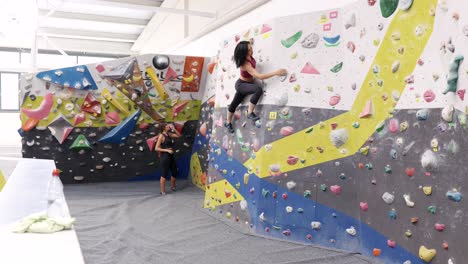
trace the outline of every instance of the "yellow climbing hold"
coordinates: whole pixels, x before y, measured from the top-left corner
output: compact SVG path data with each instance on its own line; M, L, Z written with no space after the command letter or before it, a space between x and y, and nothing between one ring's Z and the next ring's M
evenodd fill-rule
M395 57L400 58L400 69L394 73L389 70L380 72L378 77L374 74L371 66L351 109L347 112L312 126L271 143L272 150L268 151L263 146L256 154L256 158L247 160L244 164L247 168L251 168L256 171L259 177L269 177L269 164L277 163L282 169L282 173L353 155L360 149L365 142L375 131L377 125L385 122L390 115L385 109L391 107L397 100L375 100L376 96L375 88L368 84L383 80L382 87L379 87L380 94L402 93L406 86L403 80L412 73L431 35L433 28L434 18L428 14L431 7L436 5L437 0L414 1L414 7L407 11L398 11L393 17L386 34L383 38L374 60L370 65L381 65L381 67L390 69ZM348 128L348 141L340 148L349 150L345 153L341 153L329 140L320 140L327 138L331 131L330 125L333 123L339 124L340 128ZM307 157L308 162L302 166L288 166L284 157L284 153L300 157ZM306 152L304 148L304 142L318 142L322 142L320 148L327 151ZM359 115L370 99L372 101L374 112L370 117L359 119ZM406 53L404 57L397 53L400 46L411 47L411 53ZM418 25L425 25L425 30L421 36L415 36L414 29ZM354 130L349 120L360 120L360 128ZM393 42L391 35L396 32L405 37ZM308 134L304 131L314 127L314 133Z
M432 187L430 186L424 186L423 189L424 194L427 196L431 195L432 193Z
M2 190L6 182L6 180L3 175L2 171L0 169L0 191Z
M436 249L428 249L424 246L421 246L419 250L419 255L420 259L421 259L426 262L431 262L432 260L436 255Z

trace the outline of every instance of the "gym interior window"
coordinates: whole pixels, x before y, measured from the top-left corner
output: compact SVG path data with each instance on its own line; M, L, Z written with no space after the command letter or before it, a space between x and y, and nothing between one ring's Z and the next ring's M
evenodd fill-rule
M20 74L12 72L0 72L0 111L19 111L19 82Z

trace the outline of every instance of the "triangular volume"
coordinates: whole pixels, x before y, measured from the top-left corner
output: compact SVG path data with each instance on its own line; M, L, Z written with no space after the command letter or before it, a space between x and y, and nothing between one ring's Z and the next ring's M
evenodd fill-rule
M66 139L73 129L74 128L71 123L67 120L61 115L60 115L55 119L48 125L48 129L50 130L52 135L56 138L59 143L62 144Z
M173 107L172 112L172 118L176 117L185 107L189 102L190 101L186 101L184 102L183 102Z
M124 142L125 142L129 135L133 130L142 112L141 109L140 109L133 114L122 122L121 124L117 126L100 139L99 141L103 143L109 143L120 144Z
M95 115L93 116L97 116L101 115L101 106L99 101L90 93L88 93L82 105L81 106L81 110L89 113Z
M263 34L268 32L272 30L272 28L267 24L263 24L262 28L260 33Z
M368 100L365 107L364 108L362 112L361 112L359 117L362 118L366 118L372 116L373 112L373 105L371 100Z
M36 77L45 81L56 84L60 86L68 88L72 88L80 90L96 90L97 86L86 65L82 65L78 66L58 69L47 71L39 72Z
M165 79L163 83L163 85L164 85L171 81L175 79L177 79L178 75L176 71L174 70L169 66L166 73Z
M309 62L308 61L301 71L301 73L308 74L320 74L320 72Z
M155 148L156 143L158 139L159 135L152 137L147 139L146 141L150 151L153 151Z
M88 149L92 149L91 145L84 135L79 135L75 140L73 143L70 147L70 149L77 150Z

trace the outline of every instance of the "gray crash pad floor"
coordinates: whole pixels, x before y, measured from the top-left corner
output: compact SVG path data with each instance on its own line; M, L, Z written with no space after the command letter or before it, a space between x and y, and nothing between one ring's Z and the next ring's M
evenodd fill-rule
M254 263L285 264L300 263L345 264L377 263L374 260L352 253L326 249L258 237L246 234L212 216L202 205L204 193L186 181L181 181L177 192L163 196L159 196L159 182L136 182L71 185L65 186L65 193L72 216L78 218L75 227L86 264L147 264L161 263L194 264L198 263L211 264Z

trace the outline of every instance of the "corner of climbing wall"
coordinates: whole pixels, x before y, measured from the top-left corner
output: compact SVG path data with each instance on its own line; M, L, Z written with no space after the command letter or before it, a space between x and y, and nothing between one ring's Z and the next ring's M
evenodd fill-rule
M160 129L159 124L163 122L173 122L177 130L184 135L176 143L176 160L179 170L179 178L186 178L190 172L191 152L207 78L209 58L158 54L147 54L134 57L129 57L116 60L25 74L21 83L22 104L20 116L23 125L18 131L22 137L23 146L22 151L24 158L35 158L52 159L63 172L61 178L64 183L100 182L105 181L127 181L159 179L161 173L158 155L154 149Z

